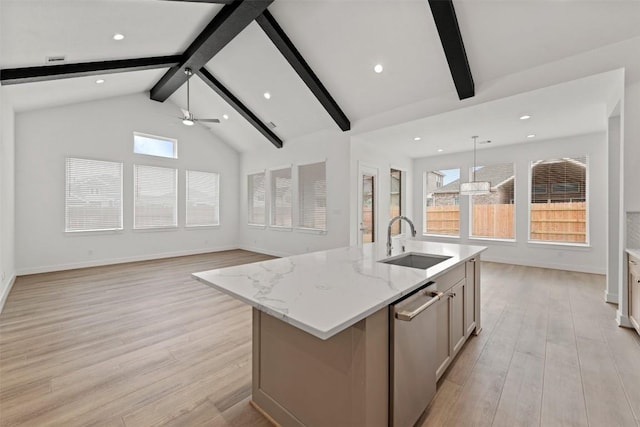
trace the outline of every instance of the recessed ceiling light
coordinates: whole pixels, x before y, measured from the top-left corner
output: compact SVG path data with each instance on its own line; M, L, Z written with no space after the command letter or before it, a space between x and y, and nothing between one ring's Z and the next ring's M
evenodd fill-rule
M441 149L437 149L437 152L443 152L444 150L440 148Z
M531 116L529 115L523 115L518 119L523 120L527 120L531 118Z
M97 84L102 84L106 81L103 79L98 79L94 82Z
M414 137L413 140L416 141L420 141L421 139L421 137Z
M113 39L117 41L123 40L125 36L123 34L119 33L115 33L113 36Z
M383 72L383 68L382 64L376 64L374 67L374 71L377 73L381 73Z
M271 98L271 94L269 92L265 92L263 95L265 99L269 99Z
M537 136L534 134L529 134L528 133L527 138L534 138Z
M229 116L227 114L223 114L223 118L226 120L230 119L229 118Z

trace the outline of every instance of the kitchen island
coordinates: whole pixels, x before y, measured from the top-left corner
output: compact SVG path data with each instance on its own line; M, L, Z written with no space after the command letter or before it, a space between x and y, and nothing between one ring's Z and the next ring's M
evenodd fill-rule
M414 241L406 241L405 252L436 255L449 258L425 270L379 262L387 257L383 245L369 244L361 248L354 247L334 249L193 274L197 280L245 302L253 307L253 373L252 402L266 415L280 425L383 426L390 424L392 410L390 378L393 373L389 306L429 284L432 291L448 296L438 310L438 326L424 333L437 335L437 362L433 381L442 374L469 335L480 331L480 270L479 255L485 247ZM402 252L396 251L391 256L397 256Z

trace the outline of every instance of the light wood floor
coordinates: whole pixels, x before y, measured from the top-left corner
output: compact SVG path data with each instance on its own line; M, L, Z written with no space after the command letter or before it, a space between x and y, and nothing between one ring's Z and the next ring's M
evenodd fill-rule
M269 425L250 405L251 309L189 278L191 272L271 258L239 250L220 253L21 277L16 282L0 318L0 425L38 426L152 426L265 426ZM483 263L482 290L483 332L470 340L439 384L439 391L424 417L424 426L497 426L540 425L640 426L640 340L632 331L615 326L615 307L603 303L604 278L600 276L488 263Z

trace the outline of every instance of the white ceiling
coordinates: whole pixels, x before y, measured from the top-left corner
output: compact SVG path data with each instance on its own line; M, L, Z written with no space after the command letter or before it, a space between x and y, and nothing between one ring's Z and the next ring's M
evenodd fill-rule
M357 140L371 147L381 149L393 147L394 151L415 158L473 150L472 135L480 136L478 141L492 140L490 145L478 144L478 150L500 146L557 138L606 130L607 123L606 114L607 102L618 89L620 73L616 70L609 72L542 89L433 116L359 135ZM522 115L532 116L527 120L519 120ZM527 138L533 133L536 138ZM422 138L415 142L416 137Z
M433 98L457 98L431 14L426 0L276 0L269 9L309 64L353 123L403 106ZM68 62L77 62L180 54L223 6L204 3L150 0L0 0L0 67L42 66L47 55L66 55ZM477 88L496 78L605 45L640 35L640 0L454 0L458 18ZM252 24L217 55L206 67L262 120L277 124L274 132L287 142L299 136L338 127L256 24ZM102 87L94 84L97 77L86 77L2 87L0 94L11 96L18 111L147 91L157 82L164 70L108 74ZM217 117L227 113L231 119L210 127L214 133L242 152L270 143L201 81L193 77L192 92L192 111L198 117ZM541 135L563 132L564 127L580 109L584 119L595 113L585 105L567 106L556 132L539 125L534 131ZM183 88L169 99L184 107L186 95ZM376 62L385 65L382 75L372 72ZM111 38L116 31L127 37L118 43ZM261 95L268 90L273 96L266 101ZM491 129L477 126L478 132L491 133ZM462 111L459 120L468 120ZM520 110L514 101L510 108ZM497 135L496 144L503 136Z

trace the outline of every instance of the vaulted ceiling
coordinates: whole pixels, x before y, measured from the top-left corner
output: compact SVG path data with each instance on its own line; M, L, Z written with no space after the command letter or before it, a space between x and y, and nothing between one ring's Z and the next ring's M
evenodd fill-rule
M430 98L458 98L428 0L275 0L267 9L344 113L352 123ZM0 0L0 69L43 66L47 56L64 56L67 64L135 58L163 57L182 55L225 5L191 1L132 0ZM640 2L633 0L518 0L454 0L455 10L476 88L507 75L624 40L640 36ZM264 124L276 124L273 133L286 142L299 136L326 129L340 129L337 124L257 23L253 21L204 65L206 69ZM1 94L10 96L17 111L152 90L170 68L154 69L3 86ZM266 142L265 136L199 77L191 78L191 108L196 116L221 118L221 124L207 124L216 135L243 152ZM168 98L179 107L186 107L186 88L182 86ZM385 70L378 75L372 68L380 62ZM113 41L114 32L125 34L124 40ZM106 81L100 85L94 83L99 77ZM271 93L271 100L264 99L264 92Z

